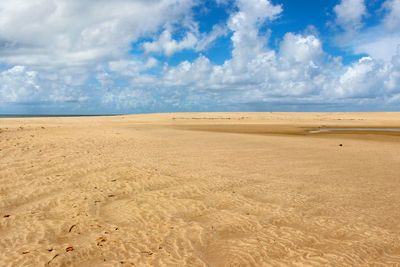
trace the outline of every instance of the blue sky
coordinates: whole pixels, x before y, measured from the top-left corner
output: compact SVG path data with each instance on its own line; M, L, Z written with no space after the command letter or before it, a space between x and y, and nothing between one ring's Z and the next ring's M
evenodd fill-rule
M0 114L107 114L196 111L398 111L400 102L400 0L344 0L332 1L310 0L303 1L285 0L155 0L151 1L137 0L86 0L78 1L58 0L6 0L0 2Z

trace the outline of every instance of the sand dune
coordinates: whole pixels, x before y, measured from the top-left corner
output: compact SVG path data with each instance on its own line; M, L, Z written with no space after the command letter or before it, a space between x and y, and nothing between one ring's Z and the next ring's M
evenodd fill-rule
M400 133L384 133L335 132L310 135L305 131L322 127L373 127L400 128L400 113L184 113L178 114L158 114L105 117L0 119L0 266L320 266L400 266Z

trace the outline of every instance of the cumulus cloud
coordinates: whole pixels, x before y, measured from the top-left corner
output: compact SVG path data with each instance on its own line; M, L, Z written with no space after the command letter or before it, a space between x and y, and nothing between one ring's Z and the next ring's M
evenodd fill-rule
M384 63L369 57L365 57L348 66L343 66L340 58L328 57L323 50L321 39L312 34L303 34L287 33L280 44L279 54L267 46L269 33L260 34L259 29L262 25L277 18L282 10L281 6L273 6L269 1L237 1L238 10L230 15L227 24L232 33L231 41L233 45L232 58L219 65L211 63L209 59L202 55L192 62L184 61L175 67L166 66L160 77L152 81L152 85L158 88L166 88L167 92L175 91L174 96L160 91L156 95L168 95L164 100L168 99L176 105L181 106L189 101L189 96L203 105L206 100L211 101L216 105L234 105L250 103L279 103L283 101L287 103L332 103L351 100L362 103L382 98L395 102L394 91L398 90L399 68L398 56L394 56L392 63Z
M352 52L360 55L365 54L375 59L390 61L395 54L400 43L400 0L386 0L382 5L381 9L385 11L383 19L374 27L362 28L362 18L365 16L366 12L364 1L360 0L343 0L339 5L335 6L334 10L336 14L336 22L345 30L345 34L338 37L339 42L344 48L352 50Z
M268 0L215 0L220 5L233 5L225 22L216 25L208 32L200 32L198 22L194 21L192 9L202 1L172 0L117 0L112 2L101 0L66 1L30 0L0 1L0 63L3 68L0 72L0 103L63 103L81 103L101 107L105 110L143 111L213 110L219 107L229 107L237 110L244 105L267 106L272 103L280 103L308 105L334 103L386 103L393 105L400 102L400 39L398 28L399 0L387 0L383 5L385 12L382 20L376 27L364 29L362 19L368 13L362 0L342 0L334 9L337 24L347 33L355 37L343 45L355 52L369 55L345 66L339 57L330 56L324 49L323 41L312 30L301 33L287 32L274 50L270 46L271 22L282 16L283 6L274 4ZM215 63L203 53L221 36L230 36L232 50L231 57L220 64ZM170 56L183 50L191 50L200 54L193 61L185 60L172 67L160 54ZM133 43L138 49L131 53Z
M15 66L0 73L0 84L1 88L0 93L1 99L5 102L19 102L28 101L37 98L35 97L41 93L41 89L37 82L37 73L32 71L25 71L25 67L21 66Z
M139 75L141 71L147 70L155 67L159 64L156 58L150 57L145 62L138 60L128 60L110 61L108 64L108 69L113 72L117 73L123 76L134 76Z
M233 44L232 59L230 63L236 68L240 69L244 67L246 62L250 60L264 50L264 45L268 38L268 36L259 36L259 28L264 23L275 19L282 11L281 5L274 5L269 2L271 1L257 0L240 0L236 2L239 9L239 11L231 15L228 21L228 27L233 33L231 39Z
M164 51L166 55L170 56L176 52L185 49L193 49L198 41L196 37L193 33L187 33L185 37L181 41L177 41L172 39L172 34L168 30L164 30L157 41L153 42L146 42L142 45L147 53L152 52L159 52Z
M0 90L0 102L16 102L30 101L35 102L58 101L82 101L88 98L89 93L86 84L90 76L94 76L106 66L110 65L110 71L117 71L124 75L135 73L154 67L157 63L154 58L136 60L132 60L130 52L133 43L144 37L149 37L167 25L180 24L188 28L192 23L191 11L196 2L185 0L156 0L152 1L136 0L117 0L112 2L103 0L87 0L77 1L61 0L57 1L49 0L8 0L0 2L0 64L10 68L1 73Z
M76 81L67 75L62 75L62 80L58 78L58 74L53 74L47 73L42 76L40 72L29 70L23 66L15 66L0 73L0 102L5 103L32 103L55 102L79 102L86 101L88 98L85 92L80 90L76 85Z
M292 60L296 62L305 63L312 61L318 60L323 54L322 45L320 40L313 35L311 35L304 37L300 35L296 35L288 32L285 36L281 44L280 49L281 56L288 60Z
M227 29L219 25L215 25L210 33L201 33L197 30L192 32L191 31L187 32L183 39L178 41L172 38L172 33L167 29L163 31L157 40L150 42L145 42L142 44L144 49L146 53L154 52L159 53L164 52L167 56L171 56L175 53L186 49L190 49L198 52L204 50L218 38L227 34Z
M338 95L342 97L374 97L382 94L383 86L383 82L387 72L386 68L382 66L371 58L369 57L363 57L357 62L348 67L346 71L339 79L338 86L334 89Z
M186 88L197 94L209 94L210 92L229 103L239 102L243 103L269 101L276 97L311 95L317 93L324 81L321 68L317 65L324 55L321 42L318 38L313 35L304 36L291 33L286 34L281 44L279 54L267 47L269 33L261 34L258 29L263 25L277 18L282 11L282 7L273 5L269 1L254 0L250 1L237 1L238 11L231 14L228 20L228 27L233 32L231 38L233 45L232 58L219 65L212 64L206 57L201 56L192 62L185 61L175 67L168 68L160 80L165 85Z
M352 50L357 54L366 54L376 59L380 59L386 61L390 61L395 54L400 44L400 33L390 34L384 31L381 31L380 27L375 30L367 31L357 36L357 38L349 44Z
M322 42L318 37L312 34L301 34L287 33L280 44L279 53L267 48L268 34L260 36L259 29L260 25L277 17L280 12L280 6L270 6L270 3L260 2L265 4L264 8L274 10L269 13L265 10L259 13L252 11L247 12L251 5L262 11L255 1L248 6L238 1L238 11L229 17L228 26L232 31L232 41L233 45L232 58L219 65L212 64L206 57L201 56L192 62L185 61L175 67L167 68L158 82L165 86L171 87L186 88L199 95L212 94L218 99L224 99L225 103L269 103L285 101L295 103L320 103L348 101L363 103L379 99L387 101L397 101L394 92L399 90L399 53L391 53L391 62L385 62L369 57L365 57L348 66L344 66L339 58L330 57L323 51ZM248 17L252 13L260 15ZM362 18L360 14L356 23Z
M180 0L166 0L144 1L117 0L113 1L99 0L95 1L91 0L74 1L62 0L58 1L46 0L15 0L17 1L0 1L0 55L2 62L11 65L18 65L44 67L51 65L60 66L80 66L95 63L100 61L118 58L125 55L131 48L131 43L144 36L149 36L165 25L185 22L190 23L190 16L194 1Z
M356 31L360 29L362 25L362 17L366 15L366 9L365 5L364 0L342 0L339 4L334 7L334 11L336 15L336 23L340 26L347 31Z
M392 32L399 31L400 29L400 0L389 0L384 3L384 7L388 12L383 21L384 24L387 29Z

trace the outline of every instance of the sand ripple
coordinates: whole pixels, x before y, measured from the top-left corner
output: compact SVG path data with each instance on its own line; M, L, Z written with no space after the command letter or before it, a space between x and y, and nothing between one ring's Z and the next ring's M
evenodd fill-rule
M158 115L142 116L83 118L2 119L0 123L0 266L287 266L400 266L400 153L400 144L396 136L359 138L343 135L316 136L294 135L292 127L289 135L284 135L285 126L277 134L260 135L258 125L256 134L252 136L250 125L236 133L231 129L227 132L184 129L185 124L206 123L206 119L194 122ZM244 124L248 120L255 124L299 123L307 125L314 119L322 124L337 123L338 114L320 116L316 114L297 118L290 115L244 114L231 114L234 119L220 123L237 123L235 116ZM371 116L371 127L380 119ZM366 125L369 117L360 117ZM214 113L212 123L219 123ZM71 246L74 250L66 252L66 248ZM346 123L346 116L341 122Z

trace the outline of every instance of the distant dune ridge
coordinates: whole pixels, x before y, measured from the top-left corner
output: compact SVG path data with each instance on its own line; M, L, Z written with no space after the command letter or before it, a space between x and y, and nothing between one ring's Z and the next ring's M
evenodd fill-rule
M333 127L400 128L400 113L178 113L117 116L113 117L0 118L0 266L303 266L400 266L400 132L330 132L307 135L308 130Z

